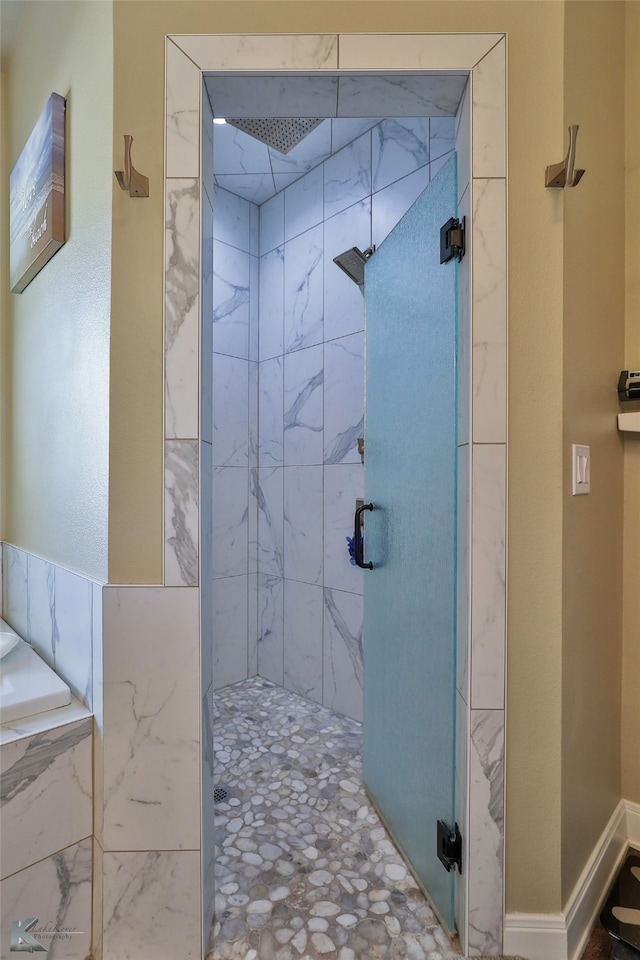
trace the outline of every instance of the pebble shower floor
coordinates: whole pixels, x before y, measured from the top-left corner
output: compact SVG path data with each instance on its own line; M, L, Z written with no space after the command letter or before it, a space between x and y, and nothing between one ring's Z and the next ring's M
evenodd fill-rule
M367 799L362 783L362 726L257 677L217 691L215 698L215 730L214 735L216 782L223 799L215 804L216 854L216 891L215 918L208 960L418 960L442 960L459 957Z

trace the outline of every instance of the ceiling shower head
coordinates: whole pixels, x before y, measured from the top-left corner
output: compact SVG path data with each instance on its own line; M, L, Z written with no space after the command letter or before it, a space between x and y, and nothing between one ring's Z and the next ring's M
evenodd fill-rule
M293 118L245 119L235 119L227 118L227 122L271 147L283 154L287 154L322 122L324 118L297 119Z
M364 283L364 268L365 264L375 251L375 244L364 251L354 247L333 258L333 262L349 276L357 285L362 286Z

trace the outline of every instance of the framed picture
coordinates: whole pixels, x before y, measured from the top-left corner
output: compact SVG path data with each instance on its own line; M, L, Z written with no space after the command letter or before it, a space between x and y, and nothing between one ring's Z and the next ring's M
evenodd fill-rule
M12 292L20 294L65 241L65 98L53 92L30 135L10 176L10 283Z

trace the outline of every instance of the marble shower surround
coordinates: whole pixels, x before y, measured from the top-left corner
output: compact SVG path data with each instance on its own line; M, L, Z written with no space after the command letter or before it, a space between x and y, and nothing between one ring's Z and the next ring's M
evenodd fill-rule
M473 179L459 201L472 218L473 275L467 286L472 323L460 346L469 372L469 407L461 410L459 440L467 450L469 469L468 503L470 528L468 633L461 635L469 668L459 679L457 782L469 784L462 792L465 873L458 891L458 925L468 956L500 955L502 942L503 854L504 632L505 586L502 561L496 567L486 567L487 550L503 561L505 537L506 390L506 37L502 34L343 35L315 36L176 36L167 38L166 196L190 181L199 181L200 211L185 219L184 249L199 248L200 227L206 239L213 209L203 182L211 182L211 158L204 147L210 139L206 97L201 96L202 72L232 70L261 71L470 70L473 141L465 144ZM199 556L200 536L205 556L210 520L205 503L198 507L199 476L195 469L201 449L212 442L206 413L191 400L190 423L196 422L198 432L178 434L169 420L165 430L167 456L178 443L188 468L178 486L171 478L166 502L165 585L208 588L200 573L206 562ZM172 341L174 363L166 370L168 392L183 378L192 382L202 374L199 396L211 395L211 383L200 363L200 343L189 324L182 323ZM203 828L199 865L183 859L182 884L192 884L192 903L197 900L202 875L205 882L200 932L208 931L213 910L210 869L212 848ZM150 885L137 921L170 902L167 884ZM181 920L181 955L196 956L204 944L194 942L193 921ZM211 315L211 282L199 256L200 315ZM190 542L200 563L182 567L177 561L176 546ZM171 957L175 938L154 937L158 958ZM207 718L207 671L201 671L202 716ZM203 767L204 803L209 804L210 765ZM167 292L175 281L170 271L183 269L177 261L167 264ZM112 885L126 891L126 875L112 874ZM206 760L209 732L201 730L201 752ZM198 650L198 638L189 636L183 641ZM157 849L157 857L170 856L170 851Z

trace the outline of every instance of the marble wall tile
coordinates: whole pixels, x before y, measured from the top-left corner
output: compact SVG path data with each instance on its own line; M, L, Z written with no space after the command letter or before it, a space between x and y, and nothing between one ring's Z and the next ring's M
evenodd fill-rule
M212 109L205 91L203 91L201 102L201 142L202 146L201 167L201 183L210 205L213 206L213 188L214 182L213 159L214 126ZM203 230L202 234L203 238L208 236L212 237L212 229L208 234Z
M328 587L360 594L363 594L363 570L351 564L346 537L353 537L355 501L364 495L364 465L357 464L326 465L324 469L324 584Z
M36 917L39 922L28 932L44 946L52 960L77 960L91 954L92 897L92 839L88 838L59 851L2 881L0 939L5 957L4 946L10 944L12 921ZM65 938L64 931L70 931Z
M267 145L240 129L229 123L223 124L213 124L213 139L215 154L215 166L216 174L255 174L266 173L271 174L269 151ZM213 94L218 110L222 109L221 98L221 90L217 89ZM205 86L215 85L215 78L206 78ZM228 78L220 78L224 81Z
M331 120L332 139L331 143L332 153L335 153L343 147L374 127L379 121L376 119L367 118L363 119L357 118L335 118Z
M260 255L260 207L253 202L250 207L250 247L249 251L252 256L258 258Z
M91 835L93 818L92 789L92 744L93 720L87 719L3 745L0 752L0 802L2 809L0 832L2 851L1 875L3 879L56 852Z
M451 117L437 118L438 117L430 118L429 125L429 156L430 162L439 158L451 152L455 147L456 123L455 118Z
M430 160L430 122L428 118L404 118L384 120L372 129L372 178L373 192L378 191L399 179L425 166Z
M206 945L213 922L215 894L215 829L214 818L211 812L214 808L214 792L215 784L213 722L214 717L213 696L213 686L211 683L202 698L202 761L202 812L201 871L202 893L202 932L203 950L201 956L205 955Z
M235 357L213 353L213 466L248 466L249 450L249 361Z
M222 242L214 241L213 258L213 348L214 352L247 359L249 355L250 296L251 258L249 254ZM214 210L214 224L217 217Z
M323 167L320 165L296 181L284 191L285 242L299 235L323 221Z
M28 636L28 554L10 544L5 543L3 549L3 601L2 616L23 639Z
M222 188L214 186L214 216L213 233L214 239L247 253L250 251L251 215L249 202Z
M199 483L198 440L166 440L165 445L165 556L164 583L168 586L195 586L198 581L198 491Z
M486 178L502 178L506 176L506 42L503 38L475 67L473 73L473 156L472 169L473 177Z
M341 76L339 82L338 117L402 116L409 117L450 116L455 112L466 77L452 73L448 75L436 76L405 75L399 76L368 75L364 84L359 76ZM403 70L407 67L408 60L404 60Z
M281 190L283 193L286 188L297 181L300 177L300 173L292 169L289 173L278 173L274 174L274 183L276 191L280 192Z
M195 179L168 179L166 183L165 214L165 437L196 437L198 433L199 387L198 365L200 280L199 273L200 246L199 219L200 202L199 181Z
M259 361L259 285L260 265L259 256L251 254L249 265L250 270L249 285L249 359L253 361ZM255 204L252 204L252 210L258 210Z
M504 712L496 710L472 710L470 715L469 804L469 854L468 875L469 921L467 951L470 956L502 954L503 900L504 773Z
M203 71L245 70L279 71L284 70L332 70L338 66L338 49L337 36L333 34L299 35L273 35L182 35L177 39L185 53L195 61Z
M92 874L92 952L94 960L102 960L103 955L103 850L98 840L94 837L92 851L93 855Z
M213 547L212 512L212 449L210 444L201 443L200 448L201 491L200 526L200 609L201 693L205 691L210 683L213 675L212 574Z
M28 603L27 630L25 636L34 647L38 653L51 667L55 667L54 648L55 636L54 632L55 610L55 565L28 553Z
M317 75L312 77L295 75L291 77L278 76L216 75L205 77L205 84L220 116L247 117L329 117L335 110L338 82L337 77Z
M248 575L247 592L247 604L248 608L247 619L247 675L250 677L257 675L258 671L258 643L259 639L258 626L258 576L257 572L253 572Z
M324 340L332 340L364 329L364 288L356 284L333 262L333 258L354 246L364 251L371 245L371 198L367 197L324 222Z
M364 436L364 333L357 333L326 343L324 349L325 376L324 393L324 463L360 463L361 459L357 446L357 438Z
M284 358L277 357L261 362L259 366L259 438L258 455L260 467L280 465L284 462L283 450L284 438Z
M322 654L323 632L323 587L287 579L284 586L284 688L317 702L322 702Z
M103 659L104 652L103 631L102 584L94 583L92 587L92 649L93 671L93 702L92 709L94 717L93 742L93 834L101 844L103 840L104 780L104 682Z
M117 957L123 960L137 960L141 957L152 957L156 960L201 960L200 855L197 850L179 851L154 850L156 851L104 853L104 930L103 951L104 957Z
M471 189L466 189L458 204L457 217L465 219L465 239L466 255L457 266L458 289L457 302L457 373L458 409L457 432L459 445L471 442L471 419L472 371L471 367L472 349L472 289L473 227L471 215Z
M330 122L326 120L314 129L287 154L283 154L273 148L269 148L272 169L275 177L280 174L289 173L294 173L298 176L315 168L330 156L331 150L331 129Z
M213 350L213 240L211 234L213 212L207 201L202 207L203 229L202 256L202 319L200 351L200 439L211 444L213 436L213 425L212 421L213 407L212 360Z
M506 490L506 450L505 445L473 444L472 525L472 569L471 650L472 665L471 684L471 706L476 709L502 708L504 704L505 589L505 512Z
M284 357L284 412L283 416L284 436L284 460L286 465L301 464L321 464L323 457L323 345L319 344L302 350L298 350Z
M258 507L257 500L258 478L258 428L259 406L258 385L259 379L257 362L250 362L249 367L249 503L248 526L248 573L257 573Z
M410 207L426 188L429 182L429 167L426 166L374 194L372 198L372 243L379 246Z
M103 591L104 641L104 850L152 850L164 845L172 849L198 849L200 841L199 816L200 736L199 697L193 694L200 689L199 590L155 587L105 587Z
M201 76L198 68L171 40L167 40L166 53L166 177L198 177L200 168L200 98Z
M323 342L323 228L320 224L296 238L287 242L285 246L284 321L284 341L285 353Z
M54 608L53 644L55 670L65 681L77 697L91 709L93 689L92 654L92 582L61 567L56 565L54 576L55 603Z
M340 713L361 721L363 706L363 600L362 596L324 587L323 689L323 704Z
M464 950L467 943L468 933L467 927L468 873L467 865L468 851L468 756L469 714L468 707L459 691L456 691L456 702L455 781L455 821L458 825L463 839L463 850L462 871L455 873L455 914L456 928Z
M469 702L469 660L471 636L470 599L470 523L471 449L468 443L458 447L457 484L457 583L456 638L456 688L467 703Z
M247 201L257 204L262 204L275 194L274 176L270 173L243 174L220 174L216 173L215 180L216 185L241 197Z
M457 159L458 173L458 198L462 197L470 181L471 175L471 81L468 81L455 120L456 125L455 146L458 155Z
M291 578L313 584L321 584L323 573L323 555L322 550L323 528L323 470L321 466L286 466L284 470L284 572L285 578Z
M371 194L371 133L366 133L332 156L323 164L324 178L324 217L327 219Z
M248 550L249 467L216 467L213 471L212 496L213 530L213 552L212 571L214 579L243 575L247 573Z
M507 368L506 347L507 325L506 230L506 181L498 179L481 180L473 179L473 288L474 304L473 327L473 438L475 442L505 442L507 438Z
M248 677L248 577L245 575L213 580L213 684L215 690Z
M285 582L283 578L259 574L258 579L258 675L283 686L284 652L284 590Z
M284 573L284 467L279 467L259 469L258 510L258 572L282 577Z
M451 158L453 151L450 152L439 157L431 162L429 166L430 180L434 180L440 170L444 167Z
M260 361L279 356L285 351L283 346L285 253L284 247L280 246L260 258L259 301L259 351Z
M260 256L262 257L269 252L284 244L284 193L279 193L260 207Z
M503 38L505 34L455 34L340 34L340 69L370 69L374 63L377 69L405 70L409 69L450 70L471 68L498 42Z

